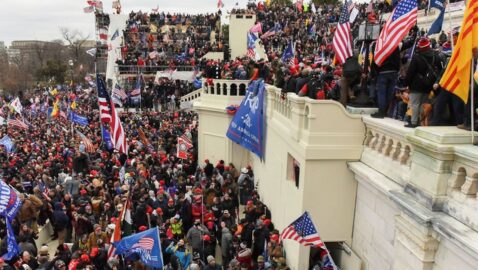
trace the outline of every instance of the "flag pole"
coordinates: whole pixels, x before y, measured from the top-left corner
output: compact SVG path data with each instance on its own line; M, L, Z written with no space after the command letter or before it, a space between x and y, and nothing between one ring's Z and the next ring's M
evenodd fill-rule
M453 52L454 47L453 32L452 26L451 11L449 8L450 0L448 0L447 4L448 14L449 23L450 33L451 48Z
M472 59L471 64L470 87L471 91L470 101L470 105L471 109L470 108L471 118L471 143L473 144L475 143L474 136L475 129L474 116L475 112L474 105L474 84L475 86L473 75L474 75L475 67L475 60L473 55Z

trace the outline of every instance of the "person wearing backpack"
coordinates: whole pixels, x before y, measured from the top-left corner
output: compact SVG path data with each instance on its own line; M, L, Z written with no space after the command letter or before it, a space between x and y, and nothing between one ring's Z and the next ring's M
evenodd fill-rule
M422 104L427 100L430 93L433 88L433 86L439 79L439 73L440 75L444 65L441 57L435 51L431 49L431 44L429 38L423 37L418 42L416 46L416 53L414 54L409 66L407 72L404 82L409 89L410 95L409 107L412 111L411 122L406 124L405 127L415 128L420 124L419 119L422 109Z

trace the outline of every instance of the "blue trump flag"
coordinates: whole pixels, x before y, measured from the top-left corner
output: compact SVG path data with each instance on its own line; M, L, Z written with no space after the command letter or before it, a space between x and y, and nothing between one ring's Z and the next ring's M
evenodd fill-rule
M101 125L102 131L102 136L103 142L104 142L107 149L109 150L113 149L113 145L111 140L111 136L108 130L103 127L105 126Z
M260 158L262 159L264 155L264 149L263 145L264 139L263 133L264 129L264 105L265 85L263 79L260 80L252 81L248 88L245 96L239 108L233 118L229 127L226 135L228 138L254 153Z
M437 18L433 23L430 28L427 34L427 36L439 33L441 32L444 19L445 11L445 9L442 9L440 12L439 16Z
M83 116L77 114L72 111L70 115L70 117L71 121L82 126L87 126L89 123L87 118Z
M0 179L0 215L6 218L7 240L7 253L3 254L2 258L6 260L10 260L16 255L20 253L20 250L16 242L15 236L13 231L11 227L11 222L15 217L19 210L21 206L21 201L16 192L9 186L4 182Z
M20 253L20 249L16 241L15 236L15 235L11 226L10 221L6 221L7 241L7 253L3 254L2 257L5 260L11 260L12 258Z
M444 0L429 0L429 7L428 9L432 8L436 8L440 10L444 10L445 8L444 4Z
M284 63L286 63L288 59L294 58L295 55L294 54L293 43L291 42L289 42L283 53L281 60Z
M7 152L7 153L11 153L13 149L14 145L13 141L11 139L8 135L6 135L1 139L0 140L0 145L3 145L5 148Z
M116 249L115 254L120 255L133 259L137 258L141 260L145 266L153 268L163 268L163 260L158 227L156 227L124 238L120 241L113 243Z

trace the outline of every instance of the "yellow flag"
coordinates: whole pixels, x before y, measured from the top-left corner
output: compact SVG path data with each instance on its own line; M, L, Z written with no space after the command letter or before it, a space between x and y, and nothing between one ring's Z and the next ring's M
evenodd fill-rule
M472 0L468 1L459 34L451 58L445 71L440 81L440 85L447 90L461 98L467 104L470 87L471 67L473 55L472 54L472 49L478 47L478 23L473 22L478 19L478 14L473 10L478 9L478 0Z
M271 0L266 0L265 2L267 7L269 7L271 2Z
M75 110L77 106L76 101L73 101L70 106L71 108L71 109Z
M57 117L59 114L59 99L58 97L53 105L53 108L51 113L51 117Z
M157 26L155 24L151 23L150 25L151 33L157 33Z
M50 91L50 93L52 96L56 96L58 93L58 91L55 87L54 89Z

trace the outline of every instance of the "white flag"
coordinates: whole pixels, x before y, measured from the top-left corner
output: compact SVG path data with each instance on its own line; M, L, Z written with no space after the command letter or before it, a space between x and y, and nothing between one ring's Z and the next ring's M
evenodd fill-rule
M22 108L21 102L20 101L18 97L14 99L10 104L11 108L17 112L17 113L21 114Z
M94 57L95 57L96 53L96 48L93 48L88 50L87 49L86 53Z

